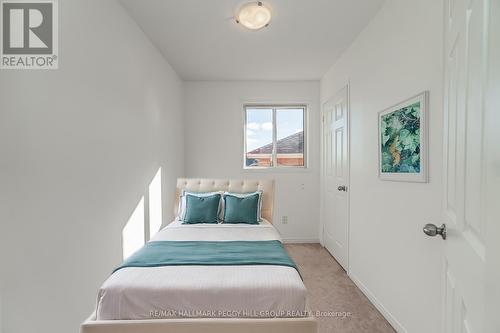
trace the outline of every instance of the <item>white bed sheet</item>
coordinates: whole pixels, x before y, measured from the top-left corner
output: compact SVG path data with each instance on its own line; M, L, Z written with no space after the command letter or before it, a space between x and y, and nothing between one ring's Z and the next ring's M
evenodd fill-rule
M132 267L119 270L110 276L99 289L96 313L97 320L169 318L188 317L293 317L305 315L306 297L306 289L297 271L292 267L265 265L250 265L246 266L171 266L140 268ZM280 239L279 233L269 222L264 221L257 225L231 224L208 224L184 225L179 221L174 221L156 234L151 241L172 240L216 240L220 241L243 240L251 241Z

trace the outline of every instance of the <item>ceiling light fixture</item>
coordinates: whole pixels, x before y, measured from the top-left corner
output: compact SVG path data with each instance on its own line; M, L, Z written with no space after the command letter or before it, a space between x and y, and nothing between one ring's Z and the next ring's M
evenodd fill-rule
M251 30L258 30L268 26L271 20L272 12L271 14L271 9L260 1L256 2L252 2L245 4L239 9L237 14L235 18L236 22Z

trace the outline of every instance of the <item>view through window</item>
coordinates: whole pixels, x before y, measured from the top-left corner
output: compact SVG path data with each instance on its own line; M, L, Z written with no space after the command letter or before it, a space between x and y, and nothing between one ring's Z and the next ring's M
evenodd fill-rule
M306 108L303 106L246 106L245 109L245 168L282 167L305 167L305 116Z

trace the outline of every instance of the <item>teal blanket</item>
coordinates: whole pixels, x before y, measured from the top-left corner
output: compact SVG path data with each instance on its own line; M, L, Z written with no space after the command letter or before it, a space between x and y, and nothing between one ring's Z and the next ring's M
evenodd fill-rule
M133 254L112 272L128 267L151 267L181 265L276 265L293 267L298 271L297 267L293 261L288 255L280 241L276 240L268 241L155 241L147 243L145 246Z

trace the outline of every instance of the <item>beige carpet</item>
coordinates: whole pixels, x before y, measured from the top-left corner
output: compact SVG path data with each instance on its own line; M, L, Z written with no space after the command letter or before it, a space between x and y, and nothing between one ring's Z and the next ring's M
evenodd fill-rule
M302 276L307 287L310 307L313 312L320 311L322 315L318 317L319 333L335 333L339 332L358 333L364 333L395 332L392 327L349 278L345 272L327 251L318 244L287 244L286 249L299 267Z

